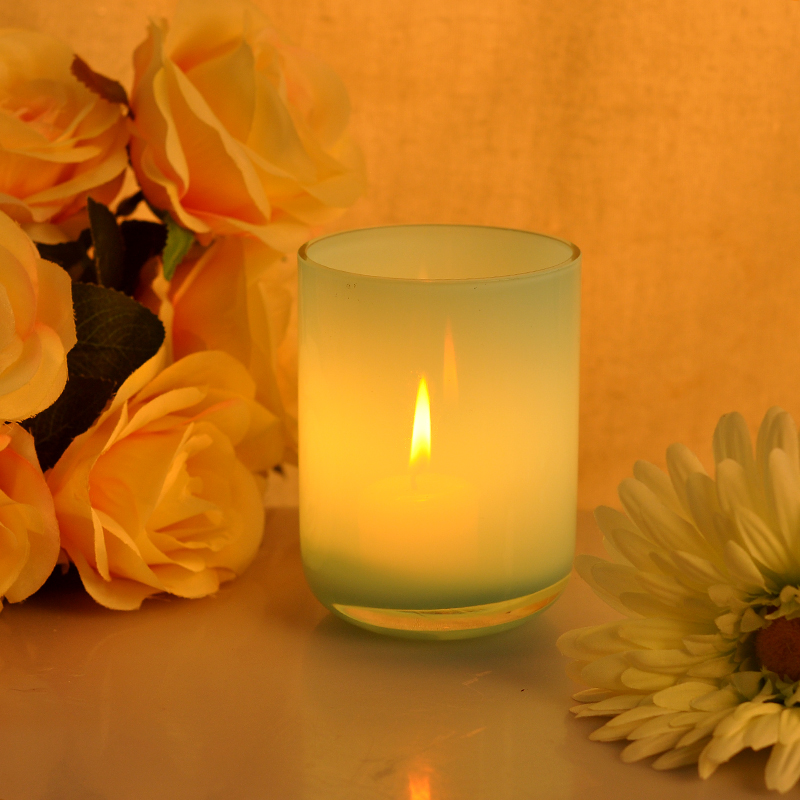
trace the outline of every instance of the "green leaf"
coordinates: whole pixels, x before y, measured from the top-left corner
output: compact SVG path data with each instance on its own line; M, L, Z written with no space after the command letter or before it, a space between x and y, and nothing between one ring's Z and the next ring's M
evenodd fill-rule
M82 258L86 255L86 249L77 241L64 242L66 243L47 244L35 242L39 254L42 258L55 263L67 269L81 262Z
M122 84L91 69L87 63L76 54L71 65L71 72L77 79L93 92L109 102L121 104L129 107L128 96Z
M43 470L49 469L55 464L74 438L89 428L98 417L117 387L114 382L71 375L62 394L54 404L36 416L21 423L34 437L36 452ZM66 360L70 371L70 354Z
M167 239L162 256L164 275L167 280L171 280L177 268L191 247L194 241L194 233L177 224L167 213L164 220L167 227Z
M74 282L97 283L97 272L95 262L86 254L78 264L74 265L67 270Z
M36 246L41 257L57 264L67 270L73 281L96 282L96 268L94 262L87 254L87 250L91 243L91 236L86 237L82 234L79 240L64 243L50 244L35 242ZM88 228L85 233L89 234Z
M88 210L90 222L92 239L94 244L98 283L111 288L120 288L123 281L124 254L125 244L114 214L104 205L88 198Z
M89 284L73 284L73 303L76 319L78 342L71 352L71 375L110 380L118 386L136 369L156 353L163 342L165 334L163 326L157 316L144 306L120 292Z
M140 220L127 220L121 223L120 229L124 240L124 276L120 290L132 296L136 290L141 269L149 259L161 253L165 246L167 235L166 227L159 223Z
M122 200L118 205L115 213L117 217L126 217L133 213L144 199L144 194L141 190Z
M74 283L72 288L78 341L68 355L67 361L69 377L64 392L52 406L22 424L33 434L42 469L48 469L54 465L74 438L92 425L124 380L157 352L164 338L164 329L158 318L143 306L120 292L92 284Z

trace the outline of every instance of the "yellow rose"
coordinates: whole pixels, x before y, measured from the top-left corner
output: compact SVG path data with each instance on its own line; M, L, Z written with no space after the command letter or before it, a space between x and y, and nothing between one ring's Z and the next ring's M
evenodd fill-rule
M338 77L317 59L285 43L260 10L242 0L185 0L179 4L172 25L163 20L151 23L148 38L134 54L135 77L131 102L136 117L132 125L131 160L144 193L154 206L169 210L176 220L207 242L215 235L250 234L279 252L291 252L309 237L309 227L327 222L352 203L363 190L362 156L345 132L349 114L348 96Z
M119 106L106 101L80 83L70 72L73 54L67 45L47 35L29 30L0 29L0 208L21 223L52 221L57 223L83 209L88 194L100 202L110 202L119 191L127 164L127 123Z
M0 425L0 596L11 602L21 601L39 589L53 570L60 550L58 529L52 499L36 455L32 436L16 423Z
M51 405L63 391L67 377L67 353L77 341L72 305L72 286L69 276L61 267L40 258L34 244L15 222L0 211L0 420L20 420L33 416Z
M276 459L275 418L254 400L255 386L243 366L226 354L215 351L193 354L163 369L164 349L125 381L110 406L89 430L75 439L48 475L64 547L92 598L111 609L136 609L147 596L161 591L188 598L216 592L220 583L241 573L254 558L262 537L264 518L261 489L251 470L263 469Z
M137 298L161 317L171 335L171 346L175 359L203 350L221 350L233 356L247 367L256 384L256 399L280 419L285 447L282 460L295 460L297 443L297 379L296 258L282 255L255 239L240 237L220 237L197 259L188 259L179 266L172 281L166 282L159 271L153 278L157 265L153 262L143 273L143 281Z

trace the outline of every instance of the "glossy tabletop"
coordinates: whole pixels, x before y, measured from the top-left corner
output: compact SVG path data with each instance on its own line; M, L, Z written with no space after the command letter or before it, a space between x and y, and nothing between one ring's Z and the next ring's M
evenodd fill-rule
M446 642L420 642L379 637L332 618L307 589L300 564L297 511L290 487L273 487L264 545L255 563L242 578L203 600L158 599L147 601L139 612L115 612L99 607L70 580L51 581L40 593L19 606L6 606L0 616L0 800L514 800L529 798L745 798L770 795L763 788L763 755L745 753L704 783L691 768L660 774L645 764L624 765L618 758L623 745L591 743L586 736L598 723L574 720L568 712L573 686L554 644L558 634L572 627L614 618L575 576L561 599L549 611L514 630L487 638ZM600 538L588 513L581 515L579 549L597 552Z

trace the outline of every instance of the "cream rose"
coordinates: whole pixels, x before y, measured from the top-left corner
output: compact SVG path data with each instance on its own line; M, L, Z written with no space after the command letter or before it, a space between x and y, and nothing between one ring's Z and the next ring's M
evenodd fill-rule
M296 258L280 254L255 239L243 237L220 237L197 259L190 258L180 265L172 281L166 282L154 263L148 265L137 298L161 317L171 335L171 346L175 359L203 350L221 350L233 356L247 367L256 384L256 399L279 418L284 443L283 460L295 460L297 443L297 334L296 303L297 287Z
M32 436L16 423L0 425L0 595L10 602L21 601L39 589L53 570L60 550L59 535L52 498L38 461Z
M101 98L78 81L70 72L73 55L69 47L55 38L30 30L0 29L0 208L21 223L60 222L84 208L88 194L100 202L110 202L120 188L127 164L127 125L120 107Z
M31 417L51 405L63 390L67 377L67 352L76 344L76 332L72 307L72 286L69 276L61 267L40 258L34 244L15 222L0 211L0 420L19 420Z
M364 186L361 154L345 132L349 114L348 96L337 75L316 59L284 42L259 9L241 0L185 0L179 4L172 25L163 20L151 24L148 38L134 54L135 77L131 103L136 116L132 125L131 160L144 193L154 206L169 210L180 224L194 231L206 244L214 235L250 234L279 252L291 252L309 237L309 227L325 223L354 202Z
M276 419L254 400L255 386L242 364L218 350L194 354L163 368L164 349L137 371L122 386L111 405L88 431L76 438L48 475L65 550L77 567L85 587L95 600L112 609L135 609L150 595L165 591L183 597L200 597L216 591L220 583L241 573L253 559L262 538L264 518L261 489L252 471L273 464L280 441L275 435Z

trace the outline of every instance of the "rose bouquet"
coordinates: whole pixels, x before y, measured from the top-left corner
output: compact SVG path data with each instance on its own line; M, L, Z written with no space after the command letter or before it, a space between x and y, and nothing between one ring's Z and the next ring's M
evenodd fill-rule
M293 341L295 293L293 253L315 228L331 220L358 197L363 187L362 157L346 132L349 111L346 90L328 66L285 42L259 10L243 1L192 0L180 3L172 22L152 21L146 39L135 51L133 91L94 71L62 42L32 31L0 30L0 533L0 596L14 603L38 590L59 560L73 562L90 596L110 608L133 609L152 593L167 592L184 597L204 596L248 567L264 532L261 474L294 455L296 444L296 347ZM130 169L139 189L113 205Z

